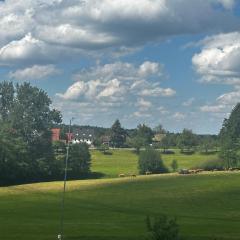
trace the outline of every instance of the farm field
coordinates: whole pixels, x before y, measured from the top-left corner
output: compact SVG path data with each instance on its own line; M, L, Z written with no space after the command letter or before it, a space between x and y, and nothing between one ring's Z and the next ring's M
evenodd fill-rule
M98 172L103 173L107 177L117 177L120 173L129 174L138 174L138 157L133 151L124 149L125 150L110 150L111 155L106 155L96 150L91 150L92 158L92 172ZM162 154L162 158L167 167L170 169L172 168L170 166L173 159L176 159L178 162L179 168L189 168L197 166L205 161L218 158L217 154L206 155L197 153L190 155L181 154L179 150L175 150L175 154Z
M223 240L240 239L240 174L236 172L228 173L213 173L182 176L173 174L144 176L133 178L123 178L74 181L68 182L66 199L65 232L66 240L138 240L144 240L146 235L145 220L146 215L152 216L161 213L177 217L184 240L212 240L216 239ZM56 239L59 228L60 202L62 182L52 182L0 188L0 239L9 240L47 240Z

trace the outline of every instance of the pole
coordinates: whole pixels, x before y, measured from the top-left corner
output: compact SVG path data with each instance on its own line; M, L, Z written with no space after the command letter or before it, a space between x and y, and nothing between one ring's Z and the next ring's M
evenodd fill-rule
M63 230L64 224L64 219L65 201L65 194L66 190L67 176L68 163L69 155L70 139L71 129L71 124L73 119L70 119L68 135L68 138L67 149L65 162L64 177L64 183L62 197L61 211L60 226L60 233L58 235L58 240L63 240L64 238L64 228Z

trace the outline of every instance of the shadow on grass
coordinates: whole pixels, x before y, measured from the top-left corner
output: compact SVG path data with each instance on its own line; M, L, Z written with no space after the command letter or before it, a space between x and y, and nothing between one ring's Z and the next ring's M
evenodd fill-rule
M73 236L75 237L68 236L68 239L71 240L81 240L79 239L84 240L138 240L142 239L146 240L146 238L132 237L128 237L112 236Z

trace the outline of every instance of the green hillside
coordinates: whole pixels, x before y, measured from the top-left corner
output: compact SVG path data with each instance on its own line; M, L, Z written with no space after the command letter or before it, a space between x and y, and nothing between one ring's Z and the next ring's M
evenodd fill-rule
M144 220L146 216L162 213L177 217L184 239L196 240L205 239L211 240L216 239L239 239L240 233L240 190L239 186L240 178L240 173L202 173L204 174L186 176L172 175L145 176L133 178L74 181L68 182L66 200L65 231L67 240L121 240L143 240L146 232ZM48 240L55 239L59 229L60 202L62 182L53 182L0 188L0 239L9 240Z
M130 150L114 150L110 151L111 155L106 155L96 150L91 150L92 158L92 171L101 173L105 174L105 177L115 177L122 173L127 174L138 173L137 163L138 159L138 156ZM171 168L170 167L172 160L175 159L178 161L179 168L190 168L198 165L203 162L211 159L215 159L218 157L217 154L206 155L197 153L190 155L181 154L179 150L175 150L175 154L171 154L167 155L162 154L162 158L167 167Z

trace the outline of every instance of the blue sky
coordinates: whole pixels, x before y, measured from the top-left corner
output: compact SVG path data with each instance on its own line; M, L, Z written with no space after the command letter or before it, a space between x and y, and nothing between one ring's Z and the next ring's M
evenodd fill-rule
M73 116L76 123L109 127L117 117L124 127L131 128L135 127L140 123L145 123L153 127L161 123L169 131L180 131L184 128L189 128L198 133L218 133L224 118L228 116L234 106L240 100L240 3L236 0L143 0L134 1L114 0L40 0L36 1L28 0L6 0L0 2L0 81L9 80L16 82L28 81L33 85L43 88L53 100L53 106L61 111L65 123Z

